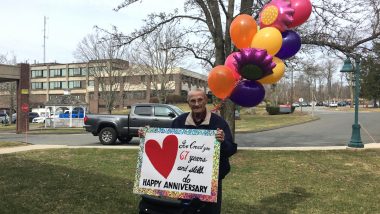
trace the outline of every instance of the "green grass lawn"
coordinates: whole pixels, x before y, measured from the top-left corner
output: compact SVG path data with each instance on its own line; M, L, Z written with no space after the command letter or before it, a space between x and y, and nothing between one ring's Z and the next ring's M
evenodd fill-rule
M48 127L46 128L45 129L44 124L29 123L29 134L72 134L87 133L82 127L78 127L68 128L70 127L64 128L52 128ZM16 130L16 124L13 124L5 126L0 126L0 131L11 132L15 132Z
M223 182L223 213L349 213L380 213L380 150L343 150L341 151L240 151L231 158L232 170ZM0 155L0 213L137 213L137 208L139 197L132 193L135 171L137 150L64 149L35 151L12 154Z
M257 113L253 115L245 114L241 114L241 120L236 120L236 129L235 129L237 133L248 132L255 132L272 129L303 123L311 121L318 119L315 115L314 117L306 113L296 112L289 114L269 115L265 112L266 113Z
M28 144L19 142L0 142L0 148L9 147L25 146L29 145Z

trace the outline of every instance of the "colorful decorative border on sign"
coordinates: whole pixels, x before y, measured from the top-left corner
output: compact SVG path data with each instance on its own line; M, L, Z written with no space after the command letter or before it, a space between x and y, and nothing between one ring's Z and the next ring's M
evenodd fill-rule
M213 202L217 201L218 180L219 168L220 144L215 138L214 144L213 163L212 168L211 191L211 195L207 195L194 193L187 193L175 191L146 188L139 187L139 184L143 159L143 155L145 143L145 139L143 137L140 141L140 149L137 161L137 165L134 185L133 192L139 194L144 194L156 196L160 196L173 198L188 199L198 198L203 201ZM145 133L159 133L171 135L192 135L211 136L215 136L216 130L190 129L183 129L161 128L147 128ZM150 160L143 160L146 161Z

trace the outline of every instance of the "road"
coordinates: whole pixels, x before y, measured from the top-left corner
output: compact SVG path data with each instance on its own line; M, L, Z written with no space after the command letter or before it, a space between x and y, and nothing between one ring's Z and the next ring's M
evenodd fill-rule
M351 112L337 112L325 111L323 112L315 112L321 119L315 121L303 124L291 126L273 130L256 133L240 134L236 136L236 141L239 146L260 147L296 147L300 146L304 147L313 146L344 146L348 144L351 138L352 126L354 119L354 114ZM361 125L361 135L363 143L380 143L380 113L366 113L364 112L359 114L359 122Z
M291 147L326 146L345 146L350 141L352 126L354 119L354 112L346 112L324 111L316 110L315 114L319 116L320 120L298 125L291 126L278 129L254 133L236 134L236 142L239 147ZM28 135L27 138L24 134L20 135L9 133L0 133L0 141L21 141L36 144L73 145L71 146L89 146L100 145L98 138L90 134L46 135ZM372 113L360 112L359 117L359 121L361 125L361 135L363 143L380 143L380 113ZM125 146L138 145L138 138L134 138L131 143ZM302 110L308 110L306 107Z

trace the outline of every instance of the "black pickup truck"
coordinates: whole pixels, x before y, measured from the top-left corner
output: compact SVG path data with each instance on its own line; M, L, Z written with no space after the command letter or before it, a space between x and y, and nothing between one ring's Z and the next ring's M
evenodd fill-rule
M117 139L118 139L120 143L127 143L134 137L138 137L138 129L147 125L151 127L169 128L174 118L175 118L184 112L181 109L173 105L151 103L137 104L131 106L130 114L126 115L116 115L94 114L88 114L84 119L84 127L86 131L91 132L94 136L98 136L101 143L105 145L115 144Z

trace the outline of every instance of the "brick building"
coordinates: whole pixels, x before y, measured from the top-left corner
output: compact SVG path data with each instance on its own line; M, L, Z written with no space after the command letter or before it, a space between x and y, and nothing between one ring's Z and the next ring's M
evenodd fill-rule
M99 97L99 93L103 93L99 89L98 80L91 75L91 71L97 62L91 61L84 63L76 63L62 64L58 63L38 64L34 64L30 65L30 95L29 99L31 108L40 107L44 107L46 102L58 96L62 96L69 93L78 99L87 103L89 111L93 113L105 112L104 102ZM149 102L150 98L155 95L152 87L147 87L150 83L150 76L145 72L137 70L126 61L121 60L104 61L105 66L112 66L113 69L127 70L120 79L121 83L125 87L119 87L120 94L123 99L118 99L117 107L121 108L139 102ZM207 83L207 76L182 68L178 67L169 72L168 77L170 82L169 93L179 95L184 95L188 91L195 88L201 88L208 92ZM0 108L8 108L8 96L5 91L0 94Z

